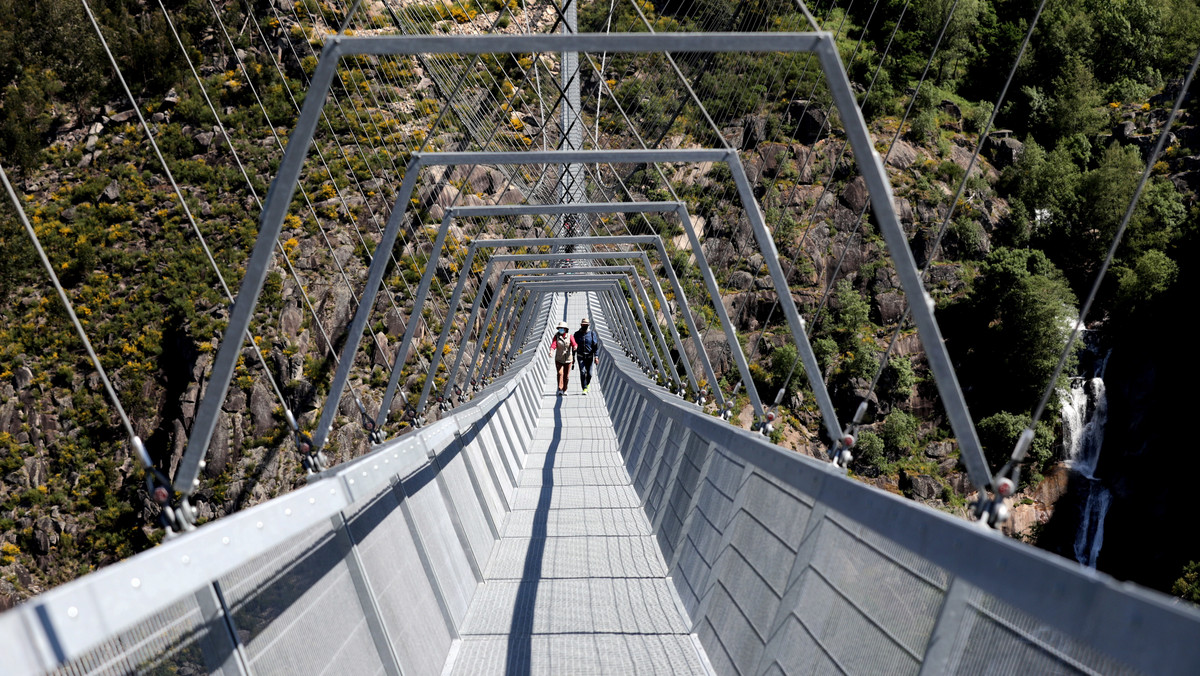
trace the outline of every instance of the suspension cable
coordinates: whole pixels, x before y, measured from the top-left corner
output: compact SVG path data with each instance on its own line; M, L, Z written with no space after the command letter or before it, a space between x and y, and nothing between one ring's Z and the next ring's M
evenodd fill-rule
M132 93L92 11L88 0L80 0L120 83L138 118L150 144L175 192L181 207L197 236L203 251L215 273L228 300L232 303L234 298L206 241L188 206L180 188L173 175L135 98ZM244 337L249 342L277 398L288 417L292 418L288 405L251 331L248 327ZM181 524L181 528L188 529L195 526L190 522L190 506L183 506L186 524ZM292 428L296 429L294 419L289 421Z
M75 310L73 305L63 286L2 165L0 165L0 179L28 236L31 241L70 320L100 378L109 400L120 421L134 455L146 474L146 485L151 498L160 506L163 526L171 533L179 526L170 505L169 480L155 465L133 425Z
M233 140L216 109L203 82L198 73L162 0L158 0L159 6L197 84L209 110L212 114L238 168L257 206L262 209L262 202L234 145ZM277 242L277 247L286 265L328 348L333 351L332 343L306 291L305 287L282 244ZM294 418L288 411L287 421L293 432L298 434L299 430ZM340 263L333 257L335 264L342 270ZM316 214L314 209L311 213L316 221ZM249 84L248 73L245 73ZM261 99L258 105L262 108ZM271 126L269 118L267 126Z

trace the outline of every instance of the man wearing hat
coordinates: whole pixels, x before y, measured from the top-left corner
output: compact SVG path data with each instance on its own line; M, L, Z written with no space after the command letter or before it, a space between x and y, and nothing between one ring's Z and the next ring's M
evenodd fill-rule
M599 340L595 332L589 330L589 321L586 317L581 320L580 329L572 335L576 348L576 356L580 370L582 393L587 396L592 376L592 366L598 362Z
M550 350L555 360L558 384L557 395L561 396L565 394L568 384L570 371L577 347L575 338L568 334L569 326L564 320L557 324L555 333L551 341Z

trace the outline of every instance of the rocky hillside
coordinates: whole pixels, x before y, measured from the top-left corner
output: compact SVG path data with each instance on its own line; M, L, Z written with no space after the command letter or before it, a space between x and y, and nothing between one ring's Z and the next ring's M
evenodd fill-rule
M135 113L117 89L94 91L95 104L46 101L43 143L22 167L3 160L30 217L152 458L169 478L178 466L228 314L228 302L198 239L202 234L228 286L236 291L246 255L256 236L260 197L265 196L294 118L323 36L339 23L339 10L281 0L248 17L233 2L221 6L223 27L244 27L230 42L208 8L172 11L203 85L193 78L177 44L148 42L176 76L138 85L138 103L188 205L185 212ZM248 346L222 409L195 503L202 522L253 505L303 483L305 477L271 383L277 383L302 428L315 424L334 364L331 348L340 348L373 249L392 206L408 152L420 146L439 114L438 85L422 63L398 59L342 72L343 78L364 83L354 94L340 88L326 113L334 123L321 131L281 239L282 247L258 305L253 330L264 362ZM9 204L0 209L1 236L9 252L0 273L0 541L0 607L152 545L162 537L157 514L93 368L85 356ZM374 412L411 305L411 293L430 250L431 230L420 228L407 235L388 278L350 388ZM450 204L510 203L523 199L520 184L498 171L462 169L423 176L416 207L420 220L433 224ZM442 286L457 270L469 236L542 233L541 225L531 221L467 225L454 231L433 290L439 299L450 295ZM535 17L499 6L461 17L439 6L410 5L429 25L467 32L484 30L484 22L551 21L541 7ZM420 325L394 419L424 375L433 346L428 324L439 330L445 304L435 297ZM334 463L367 450L353 395L344 398L327 452ZM161 15L149 10L132 16L100 12L110 44L156 31L170 33ZM459 135L444 124L428 148L450 148ZM76 28L84 50L94 48L78 13L62 8ZM365 30L384 25L381 5L365 13ZM10 111L19 97L10 89L3 103ZM127 78L136 69L120 59Z

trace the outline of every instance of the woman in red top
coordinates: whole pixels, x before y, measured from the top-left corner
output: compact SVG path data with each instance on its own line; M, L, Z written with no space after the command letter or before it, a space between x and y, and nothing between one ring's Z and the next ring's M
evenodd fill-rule
M559 323L550 344L550 352L554 356L557 372L557 396L563 396L567 388L570 372L577 347L574 337L568 334L569 326L565 321Z

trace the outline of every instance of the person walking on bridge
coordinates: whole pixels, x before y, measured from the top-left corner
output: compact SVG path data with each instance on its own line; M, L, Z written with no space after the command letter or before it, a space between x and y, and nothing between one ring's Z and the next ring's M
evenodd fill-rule
M557 396L563 396L567 389L571 367L577 349L577 345L574 336L568 335L569 327L566 321L558 322L554 336L551 340L550 351L555 360L557 372Z
M583 394L587 395L592 376L592 368L598 361L599 340L595 332L590 330L589 321L585 316L581 321L579 330L573 334L573 338L577 347L576 356L580 372L580 378Z

